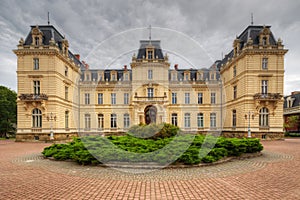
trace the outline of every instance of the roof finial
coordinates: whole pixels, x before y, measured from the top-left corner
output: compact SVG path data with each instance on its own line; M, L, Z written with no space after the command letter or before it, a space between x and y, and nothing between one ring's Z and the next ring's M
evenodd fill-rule
M254 22L253 17L253 13L251 13L251 25L255 24L254 23L253 20Z
M151 45L151 25L150 23L148 30L149 28L149 42Z
M50 19L49 15L50 15L48 10L48 25L50 25Z

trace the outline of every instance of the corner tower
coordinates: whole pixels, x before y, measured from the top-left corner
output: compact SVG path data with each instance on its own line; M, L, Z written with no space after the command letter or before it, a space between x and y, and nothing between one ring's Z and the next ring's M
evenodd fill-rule
M258 26L250 25L233 41L233 49L219 64L220 70L226 93L226 116L223 133L228 136L237 137L244 137L250 136L265 139L283 138L283 103L284 57L288 50L284 49L281 39L276 40L269 26Z
M18 99L17 103L18 109L18 128L16 136L16 141L28 141L67 140L78 134L74 121L74 109L77 110L77 104L74 100L74 92L78 90L75 82L79 76L82 64L79 60L79 56L73 55L69 50L69 45L68 40L51 25L44 26L31 26L31 29L25 40L21 38L17 47L18 47L14 52L17 56Z

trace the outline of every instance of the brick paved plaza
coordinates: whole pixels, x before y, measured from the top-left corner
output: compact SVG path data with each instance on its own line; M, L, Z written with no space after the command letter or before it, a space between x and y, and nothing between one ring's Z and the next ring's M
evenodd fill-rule
M43 159L40 153L44 147L50 145L43 143L17 143L10 141L0 141L0 199L118 199L294 199L300 199L300 139L287 139L283 141L263 141L264 149L262 157L234 161L212 166L195 168L167 169L142 173L133 173L96 166L80 166L75 163L54 161Z

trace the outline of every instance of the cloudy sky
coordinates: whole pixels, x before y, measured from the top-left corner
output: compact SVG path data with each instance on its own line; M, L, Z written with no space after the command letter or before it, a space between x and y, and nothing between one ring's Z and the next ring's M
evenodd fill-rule
M0 85L5 85L17 91L16 69L17 61L12 51L16 46L21 37L25 38L30 30L30 25L47 25L47 12L50 11L50 22L69 40L71 52L81 54L81 59L90 64L91 68L120 68L125 64L129 65L131 56L137 51L140 39L147 39L149 34L147 27L151 24L152 28L152 40L160 39L162 47L170 56L171 64L178 63L181 68L191 67L196 68L208 67L216 60L221 59L222 54L228 53L231 49L234 38L242 32L250 24L252 12L254 16L254 24L261 25L272 25L271 29L276 38L281 38L285 46L289 51L285 58L285 96L292 91L300 90L300 72L299 68L300 42L300 2L292 0L281 1L261 0L244 1L236 0L197 0L193 1L157 0L146 1L106 0L96 1L68 0L56 1L52 0L46 1L33 1L24 0L20 1L6 0L0 0L0 53L1 57L0 68Z

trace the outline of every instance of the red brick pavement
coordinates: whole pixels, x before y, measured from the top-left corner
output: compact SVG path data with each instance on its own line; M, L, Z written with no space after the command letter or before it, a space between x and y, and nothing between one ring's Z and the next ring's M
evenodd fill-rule
M253 165L261 165L257 169L243 172L231 172L224 176L227 170L232 170L236 168L226 169L226 164L222 164L217 167L218 170L224 170L223 175L201 177L196 174L188 178L183 178L185 173L193 172L193 169L184 169L179 172L175 170L168 170L166 174L177 173L173 179L163 178L160 180L152 180L152 176L155 172L149 175L140 175L140 179L136 179L134 174L127 174L126 178L113 178L89 175L85 176L81 175L64 173L64 164L59 165L60 169L56 167L54 170L49 170L55 161L51 161L45 160L43 164L48 163L48 167L36 165L34 161L30 164L13 162L24 156L40 152L43 148L50 144L36 143L16 143L8 141L0 141L0 199L98 199L211 199L300 199L300 139L288 139L284 141L267 141L263 142L266 152L280 153L280 155L285 155L291 159L268 160L268 156L251 160L244 165L235 167L248 168L247 163ZM207 173L212 173L213 167L206 167ZM241 162L235 161L231 165L239 165ZM160 173L165 173L161 169Z

